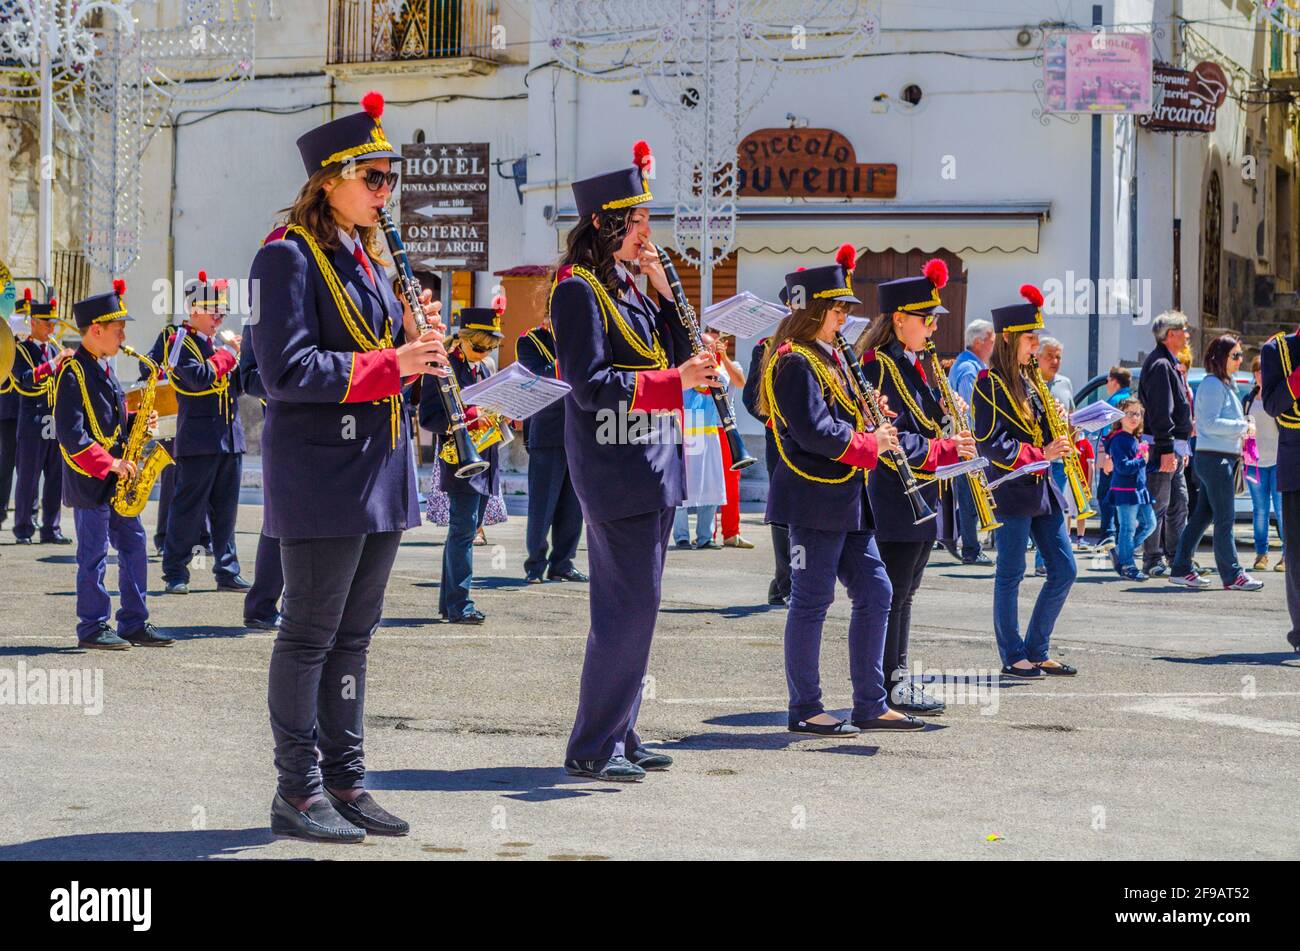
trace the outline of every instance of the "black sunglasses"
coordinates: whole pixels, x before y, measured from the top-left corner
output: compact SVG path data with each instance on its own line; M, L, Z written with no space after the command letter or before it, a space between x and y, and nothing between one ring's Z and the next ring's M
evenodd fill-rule
M498 345L494 345L489 347L483 347L472 343L468 343L467 346L476 353L486 354L496 349Z
M362 179L369 190L376 193L385 183L390 191L395 188L399 180L398 172L383 172L374 168L367 168L363 174Z

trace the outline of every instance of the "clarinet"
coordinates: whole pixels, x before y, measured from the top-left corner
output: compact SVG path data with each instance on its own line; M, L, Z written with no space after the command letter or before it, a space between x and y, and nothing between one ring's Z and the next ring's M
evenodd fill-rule
M860 362L841 332L835 333L835 344L844 362L857 391L856 395L861 409L874 428L889 423L880 406L878 393L866 378ZM922 524L935 518L937 513L930 508L920 493L921 485L915 476L905 454L900 448L887 453L898 473L914 515L914 525Z
M720 386L712 386L710 390L730 452L732 463L730 467L731 471L740 471L755 463L756 459L749 455L736 426L734 410L728 393ZM705 350L698 317L683 290L678 273L664 249L658 248L657 253L673 293L674 299L679 316L690 336L693 354L698 354Z
M454 442L456 453L455 473L456 478L468 478L488 468L490 463L482 459L475 447L468 431L465 410L455 373L452 369L446 376L435 375L439 395L450 423L450 436ZM386 208L381 208L378 213L381 227L394 259L402 295L410 309L421 335L431 329L426 318L420 298L422 289L412 270L405 248L397 228Z

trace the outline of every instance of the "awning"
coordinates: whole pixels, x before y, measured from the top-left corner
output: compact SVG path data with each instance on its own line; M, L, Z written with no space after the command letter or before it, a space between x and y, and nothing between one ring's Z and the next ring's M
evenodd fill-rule
M843 242L850 241L861 251L947 250L955 254L969 252L1038 253L1040 225L1050 217L1051 202L935 203L803 202L788 204L751 204L740 201L735 248L748 252L805 253L811 251L833 253ZM653 223L671 226L673 206L651 203L649 207ZM566 206L557 215L558 224L566 225L577 220L576 208Z

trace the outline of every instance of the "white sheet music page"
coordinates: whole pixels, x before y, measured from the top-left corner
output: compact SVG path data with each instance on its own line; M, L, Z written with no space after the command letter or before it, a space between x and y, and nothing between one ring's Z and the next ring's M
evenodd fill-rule
M537 376L519 363L513 363L505 369L484 380L461 389L463 402L517 420L528 418L566 395L572 388L562 380Z

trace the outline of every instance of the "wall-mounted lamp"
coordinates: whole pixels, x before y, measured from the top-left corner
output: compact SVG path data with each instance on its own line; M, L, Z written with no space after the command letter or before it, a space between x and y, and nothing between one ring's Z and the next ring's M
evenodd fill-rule
M884 93L880 93L873 97L871 111L876 114L883 114L888 112L890 96Z
M644 107L647 103L648 99L647 95L643 93L638 89L632 89L629 95L629 105L635 108Z

